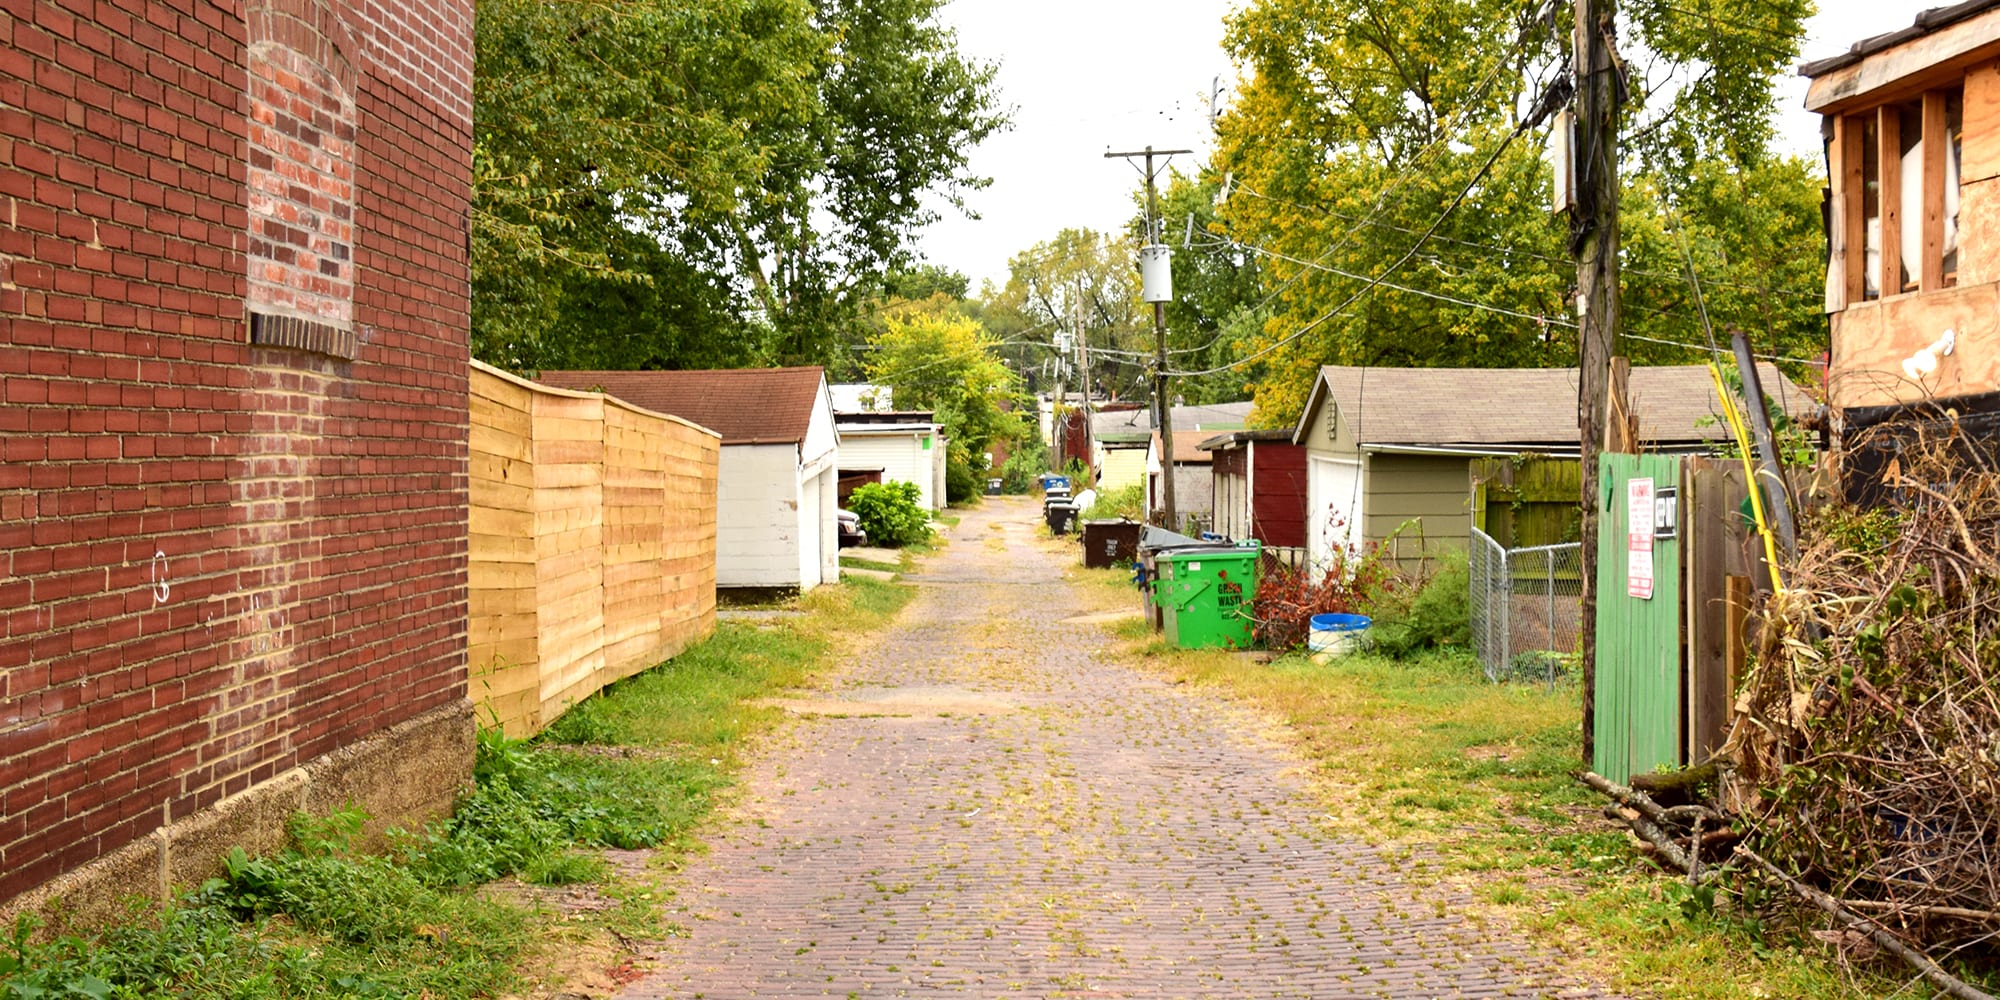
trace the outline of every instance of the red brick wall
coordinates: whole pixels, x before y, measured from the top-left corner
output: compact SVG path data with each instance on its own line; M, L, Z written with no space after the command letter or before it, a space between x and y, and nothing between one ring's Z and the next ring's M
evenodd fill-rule
M0 899L5 899L300 763L463 696L467 429L467 292L464 231L469 187L471 3L460 0L319 3L297 0L0 0ZM316 257L350 258L324 289L346 317L264 295L255 306L269 336L250 343L252 43L296 78L345 86L354 122L346 170L353 180L347 221L329 204L296 245ZM352 245L332 250L345 224Z

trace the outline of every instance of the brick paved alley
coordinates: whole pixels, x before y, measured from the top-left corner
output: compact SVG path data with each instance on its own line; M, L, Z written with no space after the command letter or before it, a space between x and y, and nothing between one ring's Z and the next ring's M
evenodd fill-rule
M810 716L767 744L745 776L744 801L679 878L670 916L687 934L660 947L657 972L625 991L625 998L814 996L1383 997L1598 996L1565 980L1556 960L1528 951L1506 932L1462 920L1447 890L1413 888L1377 850L1323 833L1283 750L1261 735L1254 717L1138 674L1092 652L1107 641L1100 626L1062 623L1076 608L1061 578L1065 561L1033 543L1035 510L1022 500L990 500L953 531L953 542L913 577L922 590L895 625L833 680Z

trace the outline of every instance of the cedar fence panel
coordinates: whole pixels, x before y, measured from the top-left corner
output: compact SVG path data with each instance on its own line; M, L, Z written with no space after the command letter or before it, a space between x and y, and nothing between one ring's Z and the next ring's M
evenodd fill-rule
M472 378L469 693L486 720L514 738L538 733L570 706L611 683L668 659L714 631L718 435L685 420L640 409L604 395L543 387L474 361Z

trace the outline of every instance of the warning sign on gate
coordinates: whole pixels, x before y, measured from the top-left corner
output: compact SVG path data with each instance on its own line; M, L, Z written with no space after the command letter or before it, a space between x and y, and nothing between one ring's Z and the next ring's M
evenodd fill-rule
M1628 482L1627 495L1628 577L1628 597L1651 600L1654 590L1654 480L1650 478L1634 478Z

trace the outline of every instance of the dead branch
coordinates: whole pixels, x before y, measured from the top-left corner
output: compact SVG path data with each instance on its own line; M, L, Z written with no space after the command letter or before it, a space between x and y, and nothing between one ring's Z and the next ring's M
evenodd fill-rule
M1707 807L1683 806L1670 811L1663 809L1647 795L1611 781L1593 772L1586 771L1576 775L1577 780L1607 795L1629 808L1607 807L1607 816L1624 820L1633 831L1651 845L1673 868L1686 872L1691 885L1698 885L1714 876L1717 870L1712 867L1703 872L1697 857L1682 849L1668 830L1673 827L1675 813L1696 818L1695 843L1699 843L1700 832L1699 819L1722 821L1722 817Z
M1655 824L1662 827L1673 827L1684 819L1689 820L1698 817L1715 822L1723 821L1721 815L1706 806L1680 806L1668 811L1643 792L1611 781L1591 771L1584 771L1576 776L1578 781L1638 811Z
M1868 912L1880 912L1892 915L1942 919L1951 919L2000 924L2000 912L1948 906L1932 906L1881 901L1850 900L1844 903L1848 908Z
M1813 885L1886 904L1854 904L1881 920L1912 919L1898 930L1931 951L1993 938L2000 921L1978 916L2000 906L2000 686L1992 653L2000 639L2000 477L1989 461L1970 461L1963 432L1945 420L1935 428L1891 435L1893 459L1869 508L1826 504L1809 512L1785 590L1758 605L1754 665L1737 688L1737 716L1724 752L1725 796L1738 824L1773 862ZM1708 844L1702 844L1703 859L1725 857Z
M1789 876L1747 846L1738 845L1735 854L1746 858L1783 883L1796 894L1854 930L1867 934L1878 946L1902 959L1940 987L1947 995L1964 1000L1996 1000L1993 996L1976 988L1953 976L1926 956L1912 949L1873 921L1850 913L1840 901Z

